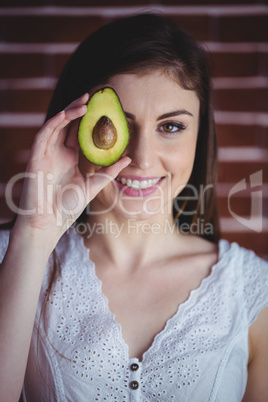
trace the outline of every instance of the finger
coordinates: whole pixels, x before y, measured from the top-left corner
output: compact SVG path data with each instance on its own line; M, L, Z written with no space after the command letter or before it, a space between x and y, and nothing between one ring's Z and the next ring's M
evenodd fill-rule
M37 134L35 138L35 142L42 140L43 143L50 137L54 130L59 129L59 130L64 127L72 120L82 116L86 111L86 106L83 108L89 97L88 92L81 96L81 97L74 101L64 110L60 112L56 115L47 121ZM61 125L60 127L60 123L64 123ZM79 108L82 107L82 110Z
M35 138L36 138L38 141L39 137L43 140L46 140L56 128L58 128L62 122L65 118L65 111L63 110L53 117L46 122L43 126L38 132Z
M81 117L85 114L87 110L87 106L85 105L81 105L71 109L65 110L65 118L62 122L60 126L58 128L60 129L68 124L69 122Z
M74 101L69 105L65 108L65 111L72 109L76 107L84 105L88 102L89 98L89 94L87 93L86 93L79 98Z
M64 119L65 117L65 113L66 112L62 111L47 121L41 129L39 130L34 139L33 145L31 150L30 157L34 156L38 158L42 155L44 154L47 144L47 142L50 137L54 132L60 125Z
M86 105L82 105L72 109L66 110L65 111L65 117L63 120L54 131L54 132L49 141L49 146L54 147L56 144L60 146L65 143L67 132L66 127L73 121L81 117L86 113L87 109Z
M65 146L69 148L77 150L79 145L78 146L78 141L76 136L74 135L74 131L72 128L73 124L72 126L68 128L67 133L61 133L58 138L58 142L62 144L64 142ZM71 113L77 108L81 106L85 106L85 109L86 107L86 103L87 103L89 99L89 95L90 94L86 93L74 101L66 108L65 107L66 116L68 116L70 112ZM70 121L72 121L73 120L71 116L70 117ZM77 128L77 125L74 126ZM73 118L76 119L76 117ZM85 111L86 112L87 108Z
M131 159L129 157L125 156L112 165L107 167L103 167L99 170L99 174L100 173L106 174L111 176L112 180L117 177L120 171L131 163Z
M79 149L78 134L78 129L80 121L80 119L76 119L78 120L71 122L68 128L68 131L66 136L65 143L64 143L66 147L72 149L76 151Z
M87 179L88 181L89 194L87 195L88 197L88 202L89 202L108 184L117 177L121 170L122 170L126 167L131 163L131 159L126 156L122 158L119 161L112 165L108 167L103 167L97 172L92 175Z

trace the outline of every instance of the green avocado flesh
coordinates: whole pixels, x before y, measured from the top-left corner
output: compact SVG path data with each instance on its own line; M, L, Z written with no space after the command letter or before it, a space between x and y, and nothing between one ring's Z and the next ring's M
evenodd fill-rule
M108 166L116 162L122 156L129 141L129 132L128 123L126 118L119 98L115 91L111 87L106 87L94 93L88 101L86 114L82 118L79 127L78 138L81 149L86 158L93 163L100 166Z

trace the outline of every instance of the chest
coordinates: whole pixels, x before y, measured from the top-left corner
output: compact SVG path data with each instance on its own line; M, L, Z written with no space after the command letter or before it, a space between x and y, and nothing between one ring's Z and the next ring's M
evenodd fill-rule
M101 278L102 282L102 287L101 291L107 300L109 310L114 314L115 321L120 325L123 339L128 346L129 354L130 358L137 358L142 361L143 353L149 349L153 342L156 335L163 331L169 319L173 317L181 306L189 297L192 290L198 288L203 279L208 273L210 267L204 267L193 274L192 270L184 271L178 271L173 266L157 269L153 272L142 273L129 275L103 274L97 271Z

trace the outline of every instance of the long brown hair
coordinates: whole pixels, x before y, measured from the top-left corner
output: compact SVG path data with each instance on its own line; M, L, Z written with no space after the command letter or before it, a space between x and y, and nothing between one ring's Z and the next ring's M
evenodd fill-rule
M83 41L71 57L66 66L58 82L48 110L47 119L66 107L71 102L86 92L90 92L93 87L104 83L115 74L149 72L154 69L161 69L172 76L183 88L195 91L200 101L200 122L195 161L191 177L187 185L174 201L174 216L180 228L187 227L191 229L191 225L201 220L203 225L211 224L212 231L199 234L208 239L215 242L219 239L219 227L215 191L216 173L216 137L211 98L210 69L208 57L203 48L189 35L168 19L154 14L141 14L114 21L104 26ZM193 187L198 195L193 201ZM187 197L188 201L180 202Z

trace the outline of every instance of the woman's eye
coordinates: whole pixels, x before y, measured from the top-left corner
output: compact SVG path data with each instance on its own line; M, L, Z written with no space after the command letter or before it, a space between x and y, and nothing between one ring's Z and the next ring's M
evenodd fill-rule
M185 126L183 124L179 123L176 123L168 122L161 125L160 130L166 133L174 133L179 132L185 129Z

